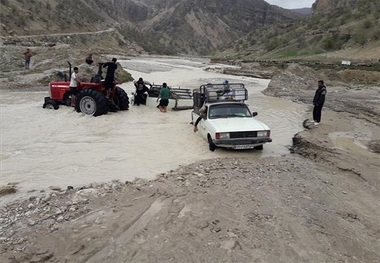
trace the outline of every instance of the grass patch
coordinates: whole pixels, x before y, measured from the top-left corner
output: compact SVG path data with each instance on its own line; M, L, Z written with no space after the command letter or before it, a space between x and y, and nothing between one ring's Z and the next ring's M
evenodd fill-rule
M273 54L275 57L282 58L289 58L296 57L300 54L297 53L299 52L295 50L285 50L287 51L282 51L276 52Z

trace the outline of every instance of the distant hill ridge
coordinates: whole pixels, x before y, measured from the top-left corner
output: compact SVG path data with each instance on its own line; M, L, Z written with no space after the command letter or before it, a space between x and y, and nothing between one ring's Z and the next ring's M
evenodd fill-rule
M48 0L2 0L2 7L0 11L2 35L16 35L102 30L114 27L130 42L135 42L149 52L172 54L198 54L205 55L227 46L254 29L278 23L284 24L292 23L301 16L291 11L270 5L263 0Z

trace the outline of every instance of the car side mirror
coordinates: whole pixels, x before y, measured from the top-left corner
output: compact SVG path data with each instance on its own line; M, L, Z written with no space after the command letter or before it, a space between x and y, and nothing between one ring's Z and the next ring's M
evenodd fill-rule
M252 112L252 117L254 117L258 115L258 113L256 112Z

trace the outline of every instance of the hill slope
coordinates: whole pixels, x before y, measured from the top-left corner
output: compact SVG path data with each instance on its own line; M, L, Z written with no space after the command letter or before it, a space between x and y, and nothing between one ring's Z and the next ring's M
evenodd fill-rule
M313 13L312 15L292 24L267 27L263 29L256 29L250 32L247 37L240 39L234 46L234 48L222 54L224 56L233 54L232 57L249 58L281 58L306 57L314 56L320 54L326 55L332 53L335 57L346 58L379 59L380 47L380 1L353 0L317 0L313 6ZM374 52L364 52L368 55L362 56L361 49L372 51Z
M0 11L2 35L25 35L68 32L97 31L115 27L126 39L118 40L123 47L124 42L135 42L150 52L163 53L208 54L218 48L223 47L241 37L253 29L274 24L278 22L283 23L291 22L300 17L291 11L270 5L263 0L161 0L157 1L147 0L58 0L2 0L2 7Z

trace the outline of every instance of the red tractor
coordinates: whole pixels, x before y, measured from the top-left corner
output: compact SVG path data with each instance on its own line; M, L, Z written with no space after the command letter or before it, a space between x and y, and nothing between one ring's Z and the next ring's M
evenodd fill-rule
M127 110L129 109L129 98L126 92L115 84L118 84L115 80L112 88L107 93L102 74L102 69L103 63L99 63L98 73L92 77L90 82L80 82L77 88L78 92L75 99L75 109L77 112L81 112L88 115L98 116L106 114L110 111ZM67 75L64 76L64 81L54 81L49 84L50 97L45 97L45 101L42 108L58 110L60 104L61 105L71 106L71 97L76 95L71 94L69 86L71 81L67 81ZM71 65L69 62L69 76L71 76Z

